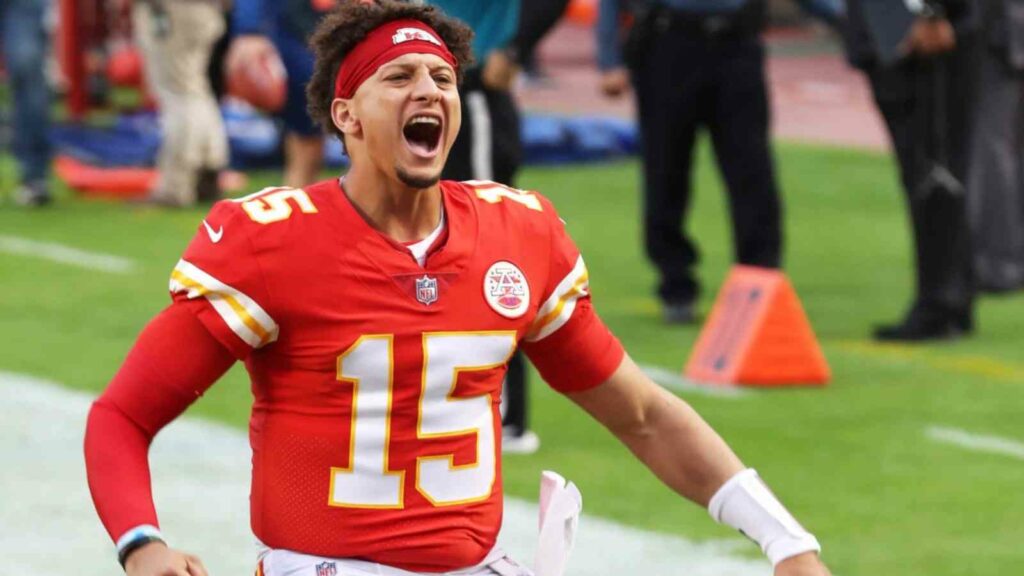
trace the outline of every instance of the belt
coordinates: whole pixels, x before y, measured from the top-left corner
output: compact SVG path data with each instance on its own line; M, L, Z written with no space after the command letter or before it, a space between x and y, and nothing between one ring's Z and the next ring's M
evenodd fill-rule
M654 16L655 26L659 32L674 32L711 40L728 40L757 35L758 31L755 24L741 12L717 14L704 14L680 11L661 7Z

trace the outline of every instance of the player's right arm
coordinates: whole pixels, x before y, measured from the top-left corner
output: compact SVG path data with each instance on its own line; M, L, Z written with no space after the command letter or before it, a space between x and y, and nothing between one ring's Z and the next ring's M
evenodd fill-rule
M164 310L147 325L106 390L93 404L87 422L84 445L85 463L90 492L100 518L118 549L118 558L130 576L205 575L201 562L166 546L160 531L151 491L148 451L153 438L165 425L177 417L212 385L235 361L234 356L207 331L188 307L196 304L178 303Z
M161 535L152 496L148 452L153 438L164 426L179 416L227 371L234 362L276 339L278 326L267 311L269 295L249 234L261 228L260 222L276 204L266 199L278 191L272 189L235 202L219 202L199 227L198 232L173 271L169 286L174 302L146 325L113 380L92 406L87 423L84 447L88 483L99 517L117 547L119 559L131 576L205 575L201 562L167 547Z

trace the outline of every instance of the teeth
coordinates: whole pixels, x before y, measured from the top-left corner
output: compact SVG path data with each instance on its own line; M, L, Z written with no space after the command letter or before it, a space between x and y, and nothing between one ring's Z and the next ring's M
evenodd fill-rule
M429 116L415 116L409 121L408 125L419 124L428 124L437 126L441 123L437 118Z

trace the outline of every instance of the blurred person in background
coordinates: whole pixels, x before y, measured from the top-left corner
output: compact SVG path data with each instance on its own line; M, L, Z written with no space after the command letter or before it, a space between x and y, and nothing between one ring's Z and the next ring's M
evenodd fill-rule
M44 73L48 42L44 19L48 4L48 0L5 0L0 3L0 33L2 37L2 53L13 104L11 111L14 155L20 170L20 184L15 192L14 201L22 206L37 207L48 205L52 199L47 179L49 174L52 150L49 138L50 114L50 93Z
M978 289L983 292L1000 293L1024 289L1024 0L980 0L980 17L982 35L978 61L976 94L978 99L974 119L968 171L967 202L969 224L972 230L973 264Z
M316 181L323 166L324 148L324 136L308 115L305 87L312 75L314 58L306 43L318 22L335 4L335 0L234 0L232 28L236 36L231 42L224 66L230 70L247 60L261 58L267 52L277 52L287 72L287 101L279 115L285 126L284 151L285 162L284 185L291 187L301 187Z
M971 270L971 250L965 203L965 181L973 62L972 46L976 35L972 0L929 0L920 4L920 11L910 19L900 47L903 56L890 63L885 62L884 23L878 23L878 6L863 0L847 0L846 44L850 63L867 73L877 105L885 121L894 147L912 224L915 253L916 292L908 313L897 323L876 328L874 337L884 341L919 341L960 337L973 331L972 311L974 295Z
M145 76L158 104L163 138L157 158L159 181L147 201L161 205L180 207L194 205L197 201L210 202L220 199L219 174L227 167L229 156L227 137L217 100L213 93L207 73L213 48L224 31L223 0L135 0L132 16L133 33L144 59Z
M671 323L692 323L697 319L694 307L700 288L693 269L698 260L698 249L683 227L690 200L693 149L698 128L707 127L729 198L736 262L775 269L781 265L782 241L781 203L774 173L769 137L769 105L764 71L765 53L760 35L766 19L765 0L601 0L598 27L598 64L601 71L601 89L607 96L620 97L632 83L636 95L642 144L645 249L661 275L657 293L662 302L664 321ZM805 10L834 24L842 13L840 0L799 0ZM633 24L624 35L621 24L626 14L632 15Z

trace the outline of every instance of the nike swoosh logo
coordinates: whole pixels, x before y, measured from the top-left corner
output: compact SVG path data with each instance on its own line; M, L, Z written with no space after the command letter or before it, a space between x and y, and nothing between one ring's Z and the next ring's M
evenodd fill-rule
M204 220L202 222L205 228L212 243L218 243L221 239L223 235L223 226L219 227L215 232L212 227Z

